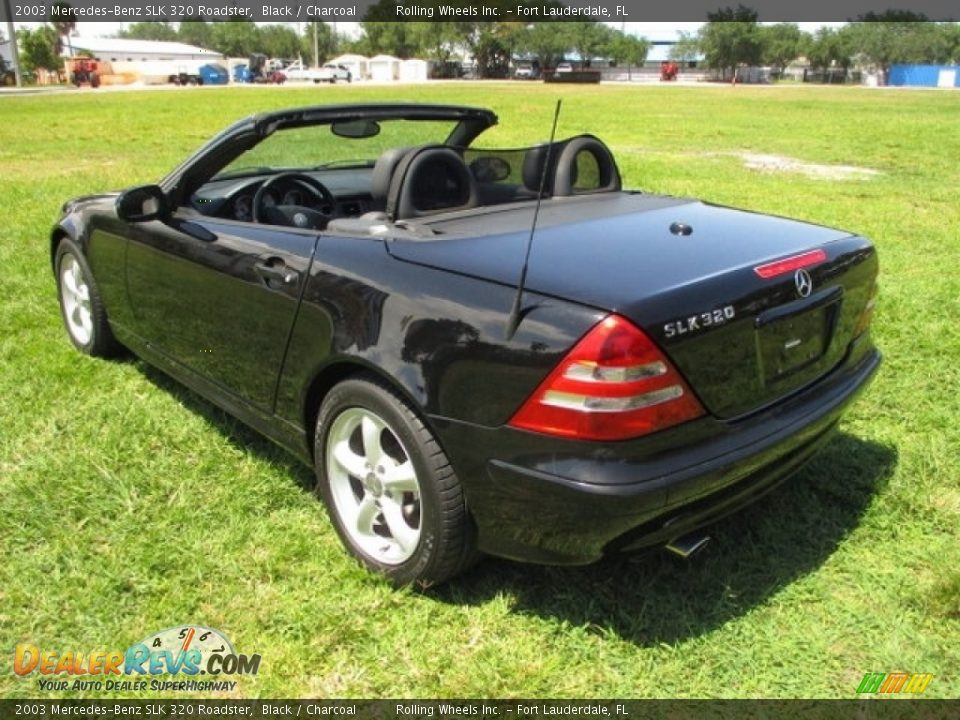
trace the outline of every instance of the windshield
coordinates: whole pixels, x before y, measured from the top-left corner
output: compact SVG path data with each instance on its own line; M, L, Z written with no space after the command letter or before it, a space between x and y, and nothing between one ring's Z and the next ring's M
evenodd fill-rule
M378 121L370 131L380 130L375 134L364 137L349 137L350 133L334 134L335 126L326 125L280 129L221 169L214 179L283 170L300 170L327 167L371 167L380 155L390 148L445 142L458 123L453 120L410 120L394 119Z

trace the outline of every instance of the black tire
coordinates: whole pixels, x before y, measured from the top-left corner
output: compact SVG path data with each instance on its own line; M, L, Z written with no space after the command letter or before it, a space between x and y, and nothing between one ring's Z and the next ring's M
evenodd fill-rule
M61 316L69 338L76 348L85 354L96 357L112 357L122 352L122 347L113 336L99 291L89 266L82 252L76 243L70 238L63 238L57 247L54 265ZM82 278L88 292L89 336L78 330L79 320L72 321L68 316L70 301L66 295L64 275L74 260L76 268Z
M101 83L100 82L100 76L96 73L90 73L90 81L91 87L95 89L99 87Z
M441 583L462 572L477 559L475 530L467 509L461 485L436 439L409 405L394 391L371 377L349 378L335 386L323 401L318 416L314 442L317 491L324 501L332 523L348 551L367 568L384 575L396 586L416 585L423 588ZM357 444L361 461L373 457L363 438L363 425L349 431L350 423L358 414L369 415L382 421L385 427L377 433L377 444L383 452L377 468L367 463L367 480L344 470L332 453L339 443ZM411 463L414 474L413 483L419 487L419 499L413 492L392 494L381 465L392 463L393 470L406 465L406 459ZM402 508L407 530L413 531L411 520L415 520L417 540L414 549L400 549L388 520L387 503ZM359 508L366 501L375 504L368 517L374 531L365 537L356 529L348 529L350 508L341 509L353 501ZM392 544L395 553L410 555L389 557L386 548ZM384 550L371 551L369 543L384 545ZM379 495L368 487L368 482L378 483ZM374 476L380 472L384 482L381 486Z

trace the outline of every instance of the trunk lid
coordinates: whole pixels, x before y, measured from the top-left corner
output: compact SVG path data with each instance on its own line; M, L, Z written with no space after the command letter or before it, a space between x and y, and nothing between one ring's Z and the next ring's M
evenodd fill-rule
M544 201L530 258L527 290L617 312L631 319L661 346L711 413L720 418L734 418L769 404L822 376L843 359L873 287L877 261L870 242L836 229L682 199L624 193ZM516 286L532 216L532 205L462 214L429 224L437 235L428 240L394 240L388 243L389 252L400 259ZM823 249L826 259L804 269L813 287L798 289L794 270L763 279L754 271L757 266L817 249ZM687 236L678 223L693 230ZM477 227L489 234L477 238Z

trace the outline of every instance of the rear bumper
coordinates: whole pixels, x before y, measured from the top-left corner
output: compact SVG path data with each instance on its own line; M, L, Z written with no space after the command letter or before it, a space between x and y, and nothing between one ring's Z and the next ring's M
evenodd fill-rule
M853 348L845 363L823 379L789 399L752 416L729 422L706 418L645 438L621 443L581 443L555 440L505 427L489 429L434 418L445 447L464 484L470 509L478 524L480 549L490 554L525 561L555 564L585 564L596 560L606 553L661 544L736 510L770 490L806 461L831 435L843 411L872 378L880 364L880 355L865 336L859 349Z

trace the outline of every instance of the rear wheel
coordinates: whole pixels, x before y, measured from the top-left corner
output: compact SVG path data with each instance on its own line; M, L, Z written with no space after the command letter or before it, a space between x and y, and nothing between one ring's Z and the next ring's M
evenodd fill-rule
M89 267L79 247L71 239L65 238L59 244L55 257L56 278L62 317L71 341L80 351L91 356L106 357L117 354L120 348L111 331L99 292Z
M332 521L344 545L364 566L383 574L397 585L417 584L424 587L445 581L463 570L475 559L475 538L461 486L437 440L410 407L395 392L372 380L356 378L339 383L326 397L319 412L315 440L317 490L323 498Z

